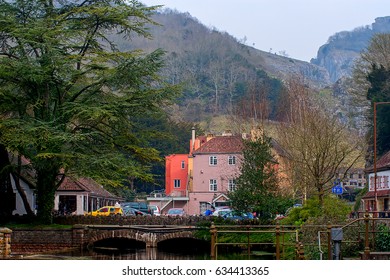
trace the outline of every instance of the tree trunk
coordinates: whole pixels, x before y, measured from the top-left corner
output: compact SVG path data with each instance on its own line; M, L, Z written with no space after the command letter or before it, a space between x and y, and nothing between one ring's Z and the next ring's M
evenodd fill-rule
M56 188L57 184L56 183L56 179L58 172L58 168L49 167L51 168L45 168L37 170L37 217L39 221L44 224L51 224L53 217L54 201Z
M4 222L9 218L10 218L15 207L15 198L12 187L10 177L10 173L8 168L7 168L10 164L7 150L4 146L0 144L0 217L4 218Z
M323 208L324 202L324 190L322 185L317 185L318 195L319 200L319 204L320 208Z

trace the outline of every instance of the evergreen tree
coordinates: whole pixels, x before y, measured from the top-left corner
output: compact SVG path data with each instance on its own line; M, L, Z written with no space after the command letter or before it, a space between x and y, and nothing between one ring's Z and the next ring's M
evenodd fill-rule
M154 24L150 17L157 7L146 7L137 1L107 0L80 1L76 0L26 0L10 1L0 0L0 39L1 43L0 60L0 127L1 131L0 142L9 150L25 157L35 172L35 181L37 190L38 218L45 223L51 222L55 191L63 176L68 175L91 177L101 183L117 186L122 185L124 178L153 179L150 170L150 163L160 159L157 150L150 147L143 135L145 129L139 129L138 118L145 116L163 113L161 108L173 97L176 89L165 86L156 74L163 65L163 51L159 50L146 54L141 51L120 52L107 35L114 33L120 34L128 40L133 34L149 37L145 24Z
M367 80L369 81L370 85L367 92L367 99L371 101L372 106L374 106L374 102L390 102L390 70L385 68L383 65L378 66L373 63L371 71L367 75ZM377 147L378 155L382 155L390 150L390 104L377 105L377 116L376 120L377 124Z
M251 140L244 140L242 166L241 164L240 175L237 179L237 189L234 191L229 193L229 197L233 208L242 211L255 211L259 213L263 216L269 216L270 213L275 213L277 212L275 200L278 198L277 191L278 184L277 175L277 171L275 167L276 162L275 162L271 152L271 138L264 136Z

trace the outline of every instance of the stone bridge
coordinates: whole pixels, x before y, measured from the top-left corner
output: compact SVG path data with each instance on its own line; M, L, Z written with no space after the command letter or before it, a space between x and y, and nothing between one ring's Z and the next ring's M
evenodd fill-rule
M84 232L82 237L80 240L81 244L88 247L91 246L98 241L102 240L115 238L116 239L122 238L123 239L130 239L145 243L147 247L156 247L159 242L171 239L184 238L191 238L196 239L194 232L200 228L193 226L168 226L134 225L129 226L123 225L86 225L84 228Z
M167 240L185 238L197 239L194 233L201 228L194 226L164 225L96 225L78 224L66 229L42 229L20 228L9 229L5 228L0 228L0 259L11 255L11 250L13 255L34 254L38 253L81 248L94 247L97 242L112 239L126 239L144 243L146 248L157 248L158 243ZM208 231L208 228L203 228Z

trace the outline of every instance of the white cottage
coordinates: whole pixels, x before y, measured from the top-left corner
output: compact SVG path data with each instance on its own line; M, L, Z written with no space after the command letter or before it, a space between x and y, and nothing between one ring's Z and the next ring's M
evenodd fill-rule
M65 214L82 215L86 212L93 211L103 206L114 205L116 201L120 202L124 200L112 194L106 190L103 187L93 180L88 178L81 178L75 179L70 177L66 177L55 193L55 203L54 210L59 212L61 214Z
M375 202L377 205L377 211L379 211L379 216L383 216L390 217L389 213L390 209L390 185L389 181L390 175L390 150L378 160L376 166L376 173L373 166L365 170L366 174L368 174L368 182L369 188L368 192L364 195L363 200L364 206L364 210L373 211L375 210ZM377 179L375 184L375 174Z

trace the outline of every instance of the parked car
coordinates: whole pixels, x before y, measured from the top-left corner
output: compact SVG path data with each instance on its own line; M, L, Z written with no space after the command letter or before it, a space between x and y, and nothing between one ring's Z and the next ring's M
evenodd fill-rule
M86 213L86 215L95 216L102 216L119 215L123 215L123 211L122 208L113 206L105 206L100 208L95 211L90 212Z
M184 216L185 214L185 212L183 208L172 208L168 210L167 215L168 216Z
M241 220L254 219L254 215L252 213L248 212L242 212L233 210L229 212L222 216L227 219L237 220Z
M218 216L222 217L226 214L232 211L232 209L228 208L219 208L215 210L212 214L212 216Z
M151 205L149 206L153 212L153 215L159 216L161 215L160 208L156 205Z
M148 214L152 215L153 214L153 210L151 209L147 203L143 202L124 202L123 204L122 202L122 207L125 211L125 208L129 207L130 208L136 209L145 213Z
M129 207L125 207L123 210L123 215L126 216L140 216L151 215L149 214L148 214L137 209L136 209Z

